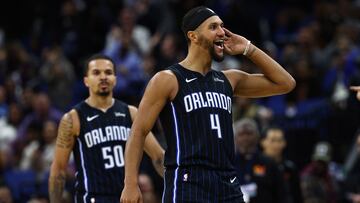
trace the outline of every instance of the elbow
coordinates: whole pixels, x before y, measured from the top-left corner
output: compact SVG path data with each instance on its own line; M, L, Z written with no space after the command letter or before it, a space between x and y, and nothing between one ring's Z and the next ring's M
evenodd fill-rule
M154 163L155 163L160 166L163 166L164 164L164 157L165 153L164 150L161 150L161 152L157 154L155 158L153 159Z
M158 153L154 159L155 162L162 165L164 164L164 160L165 152L163 149L159 152L161 153Z
M289 86L288 92L293 91L291 90L295 89L296 85L296 81L292 76L290 80L288 87Z
M296 86L296 82L294 78L290 76L289 80L283 85L283 90L284 92L282 93L288 93L292 91Z

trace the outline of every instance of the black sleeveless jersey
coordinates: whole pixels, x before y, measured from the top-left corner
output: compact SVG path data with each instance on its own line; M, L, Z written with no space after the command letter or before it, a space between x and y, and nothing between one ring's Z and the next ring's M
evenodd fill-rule
M232 101L233 91L230 83L223 73L219 71L211 70L205 75L187 69L176 63L168 68L176 75L178 86L178 92L173 101L167 103L160 115L161 122L163 126L168 147L165 156L165 166L170 168L198 166L211 169L230 170L234 170L234 140L232 122Z
M75 187L77 196L83 196L84 202L92 196L100 195L116 195L120 197L123 188L124 174L124 155L125 145L129 135L132 122L131 116L129 110L128 105L116 99L113 105L105 112L90 106L84 101L74 107L79 116L80 122L80 133L76 140L74 148L74 155L76 166L76 183Z

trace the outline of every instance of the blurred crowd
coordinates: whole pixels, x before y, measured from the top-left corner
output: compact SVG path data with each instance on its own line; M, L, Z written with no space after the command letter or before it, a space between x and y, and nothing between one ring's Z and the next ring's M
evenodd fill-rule
M258 99L238 98L234 100L233 110L235 137L237 153L237 167L247 202L302 202L311 203L360 202L360 138L358 130L360 121L360 103L349 89L349 85L360 85L360 0L279 0L275 1L255 0L115 0L33 0L29 1L7 1L1 3L0 11L4 17L0 19L0 202L48 202L47 179L52 158L59 120L73 105L87 97L88 93L83 84L83 64L85 59L94 53L103 53L115 60L117 72L117 83L114 96L136 106L141 98L145 85L155 73L180 60L185 56L187 45L180 28L181 19L185 12L194 6L203 5L210 7L221 17L227 28L246 37L280 63L296 79L297 85L294 91L286 95ZM142 175L138 178L147 203L160 202L162 189L162 180L154 171L147 156L143 158ZM214 64L214 69L220 70L236 68L252 73L260 71L250 61L241 56L227 56L223 62ZM67 192L70 200L73 185L74 167L70 166L68 171ZM155 127L154 131L160 142L166 147L160 127Z

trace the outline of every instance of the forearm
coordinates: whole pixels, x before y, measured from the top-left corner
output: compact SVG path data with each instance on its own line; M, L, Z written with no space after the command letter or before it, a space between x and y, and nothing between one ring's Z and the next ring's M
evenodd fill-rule
M131 185L138 184L138 173L141 160L143 155L143 151L145 139L145 136L138 134L136 130L133 130L132 134L131 135L127 141L125 152L125 176L124 183L127 185Z
M49 193L50 203L58 203L62 202L62 197L65 185L66 175L65 171L63 170L62 170L58 172L53 172L52 170L49 179Z
M247 57L258 67L262 70L263 75L266 77L271 81L276 84L283 86L283 87L291 90L295 85L295 81L293 77L278 63L273 59L261 50L254 45L250 44L249 50L246 56Z

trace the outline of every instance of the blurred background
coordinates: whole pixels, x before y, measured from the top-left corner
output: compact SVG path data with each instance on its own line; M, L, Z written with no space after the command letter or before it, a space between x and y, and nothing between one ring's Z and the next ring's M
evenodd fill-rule
M233 100L233 113L234 121L244 118L252 119L257 124L261 140L266 129L275 125L283 131L286 144L282 153L297 169L304 202L331 202L316 200L308 200L304 178L307 166L315 160L316 144L326 142L326 167L326 178L330 177L335 186L328 190L334 202L358 202L356 194L360 195L360 182L349 183L348 178L360 173L356 144L360 118L360 103L349 89L349 85L360 85L360 0L354 0L190 0L43 0L13 1L1 1L0 36L0 202L48 202L47 181L59 120L65 111L88 96L88 92L83 83L83 63L86 58L96 53L103 53L113 58L116 64L118 84L115 88L115 97L137 107L147 83L154 74L186 56L187 44L180 27L182 17L190 8L200 5L208 6L218 14L228 29L244 36L280 63L297 81L297 87L289 94L259 99L237 98ZM147 156L143 158L141 181L142 191L149 194L149 202L159 202L163 186L162 180L154 171ZM250 61L241 56L227 56L222 63L213 63L213 69L221 70L236 68L252 73L260 71ZM68 195L71 199L75 167L70 163L67 187ZM161 129L155 125L154 131L162 145L166 147ZM259 143L259 152L263 151ZM316 198L320 193L314 192Z

